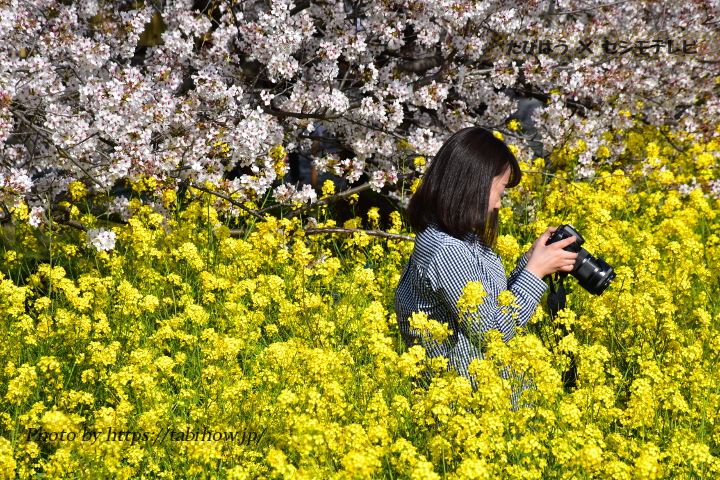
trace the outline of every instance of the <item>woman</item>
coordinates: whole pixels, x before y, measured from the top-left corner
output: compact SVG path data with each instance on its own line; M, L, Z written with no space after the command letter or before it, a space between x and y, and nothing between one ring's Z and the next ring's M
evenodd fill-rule
M400 332L406 345L422 344L430 357L442 355L449 359L448 366L469 379L475 389L475 381L468 372L468 365L475 358L483 358L480 349L470 340L492 329L500 330L506 343L514 336L516 327L523 327L532 316L547 286L542 279L545 275L572 270L578 253L562 250L576 239L571 237L546 246L549 236L557 228L549 227L519 260L508 279L499 256L493 250L497 236L497 219L504 188L519 185L521 172L517 161L507 145L484 128L470 127L456 132L440 148L423 177L421 184L411 199L408 208L409 221L416 236L414 249L409 262L404 269L395 294L395 305ZM410 328L409 319L414 312L425 312L429 318L448 324L453 333L444 342L427 341L420 333ZM461 321L457 303L464 287L469 281L480 281L487 294L469 322ZM518 307L500 310L497 296L507 288L514 294ZM513 406L518 401L514 393Z

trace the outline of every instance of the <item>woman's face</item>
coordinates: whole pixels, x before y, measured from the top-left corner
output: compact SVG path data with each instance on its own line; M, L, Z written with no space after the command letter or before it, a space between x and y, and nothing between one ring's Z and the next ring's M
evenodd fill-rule
M494 177L493 179L488 205L488 213L492 212L494 208L501 209L501 198L506 186L509 181L510 177L510 168L506 168L506 169L502 175Z

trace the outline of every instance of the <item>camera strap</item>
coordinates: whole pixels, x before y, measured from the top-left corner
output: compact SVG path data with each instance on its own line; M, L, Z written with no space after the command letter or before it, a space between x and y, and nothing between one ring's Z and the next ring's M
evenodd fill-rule
M553 279L551 274L549 279L550 289L547 300L547 304L550 311L551 317L554 321L559 310L565 308L566 304L566 294L563 281L567 274L562 272L557 272L557 278L558 286L556 290ZM568 391L574 389L577 384L577 368L574 354L570 353L570 365L567 371L564 371L562 376L564 386ZM561 335L567 335L567 330L561 323L560 327ZM560 340L559 339L556 333L556 340Z
M566 307L566 292L563 284L563 280L568 275L558 271L557 276L558 287L556 291L552 273L549 277L550 292L547 298L547 304L552 318L554 319L558 311Z

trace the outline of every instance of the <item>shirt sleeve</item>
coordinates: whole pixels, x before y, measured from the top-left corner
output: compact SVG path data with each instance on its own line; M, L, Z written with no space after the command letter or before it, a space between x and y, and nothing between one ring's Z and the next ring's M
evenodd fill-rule
M508 278L508 285L511 286L516 280L521 271L526 267L529 260L524 253L518 260L514 269Z
M533 315L547 286L542 280L522 266L513 279L512 284L500 285L489 275L484 275L476 258L468 248L458 245L447 244L440 248L428 265L428 277L431 289L438 293L443 302L452 313L457 322L456 327L470 339L481 337L489 330L495 329L501 332L506 342L515 336L515 326L524 326ZM456 305L466 284L471 281L480 281L486 293L482 303L476 311L462 319ZM518 307L501 307L492 292L508 289L515 295Z

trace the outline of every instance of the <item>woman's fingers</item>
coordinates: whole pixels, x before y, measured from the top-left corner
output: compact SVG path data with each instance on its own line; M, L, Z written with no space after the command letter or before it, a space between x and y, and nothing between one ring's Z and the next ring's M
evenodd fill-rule
M566 238L548 245L549 238L557 229L557 227L548 227L536 241L533 245L528 265L538 267L535 271L539 271L544 268L547 273L560 271L565 272L571 272L574 268L576 261L577 253L563 250L569 245L577 240L574 236Z
M554 231L555 230L551 230L552 227L551 227L542 234L540 238L542 239L543 243L546 243L549 238Z
M563 263L566 263L574 265L576 263L577 255L578 254L571 254L573 255L565 256L563 258Z
M576 241L576 238L573 236L566 238L552 244L550 244L555 246L554 248L562 249L563 248L571 244Z

